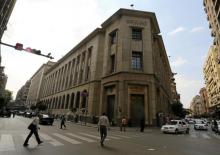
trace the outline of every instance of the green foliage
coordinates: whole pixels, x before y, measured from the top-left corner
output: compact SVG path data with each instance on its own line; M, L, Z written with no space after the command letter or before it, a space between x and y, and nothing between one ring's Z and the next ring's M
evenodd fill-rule
M7 103L9 103L12 99L12 92L8 90L4 90L3 96L0 97L0 108L1 108L7 105Z
M183 107L183 106L180 102L176 102L172 104L171 107L172 113L176 116L180 117L181 118L185 117L186 113L186 111Z
M38 102L36 105L36 107L39 111L43 111L47 110L47 106L43 103L42 102Z
M37 107L35 105L31 105L30 109L33 110L37 109Z

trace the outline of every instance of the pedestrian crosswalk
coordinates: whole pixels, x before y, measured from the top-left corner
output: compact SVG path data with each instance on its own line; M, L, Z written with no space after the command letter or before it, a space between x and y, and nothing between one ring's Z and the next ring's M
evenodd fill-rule
M56 132L52 133L47 133L41 132L39 133L40 139L44 141L44 145L49 145L55 147L63 146L64 145L68 144L73 145L77 145L85 143L92 143L99 142L100 140L100 136L98 132L83 132L77 131L79 132L64 132L60 133ZM0 152L9 151L15 151L16 147L16 145L22 145L28 134L29 133L22 133L17 135L13 134L7 134L3 133L5 134L0 134ZM131 138L132 138L136 137L131 135L129 136L119 133L115 134L113 133L108 133L108 135L106 139L106 141L113 140L119 140ZM29 147L35 147L39 144L37 144L34 134L29 140ZM15 141L20 143L15 144Z
M71 145L79 145L89 143L98 143L100 140L100 136L98 132L94 132L90 131L84 132L80 131L72 132L68 131L70 132L66 132L58 133L60 132L48 133L40 132L39 135L40 135L40 139L44 141L43 145L48 145L54 147L60 147L68 144ZM16 146L20 145L21 146L26 138L28 134L29 133L20 133L17 135L13 134L9 134L3 133L5 134L0 134L0 152L9 151L15 151L16 147ZM215 138L215 139L220 140L220 135L216 135L215 133L209 132L190 132L189 136L184 134L178 136L182 136L195 139L196 138L200 138L208 140ZM137 133L131 134L126 134L119 132L109 132L106 141L122 140L132 138L138 138ZM35 139L34 135L30 138L29 143L29 147L37 146L37 143ZM139 134L139 137L144 135L143 134ZM15 142L21 142L16 144L15 143Z

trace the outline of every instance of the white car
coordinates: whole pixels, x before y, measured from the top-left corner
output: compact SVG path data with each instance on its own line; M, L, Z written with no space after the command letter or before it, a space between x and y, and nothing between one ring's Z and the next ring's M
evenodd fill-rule
M201 120L195 120L194 129L197 130L208 130L208 125L205 121Z
M176 133L174 134L181 133L187 133L188 135L189 131L189 127L188 125L185 121L179 120L171 120L170 123L162 126L161 131L164 133Z

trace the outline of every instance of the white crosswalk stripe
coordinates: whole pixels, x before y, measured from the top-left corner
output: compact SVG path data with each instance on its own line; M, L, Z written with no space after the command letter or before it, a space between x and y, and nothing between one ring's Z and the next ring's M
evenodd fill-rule
M77 138L88 142L97 142L95 140L85 137L71 133L66 133L66 134Z
M94 135L88 134L81 132L78 133L89 137L90 137L100 140L100 136L96 136ZM111 140L107 138L106 138L105 140Z
M58 133L53 133L54 136L59 137L59 138L64 140L70 143L74 144L78 144L82 143L80 142L68 137Z
M113 139L117 139L118 140L122 138L117 137L114 135L108 133L107 136L108 138ZM87 133L94 134L99 137L99 138L100 140L100 136L98 134L98 133L89 132Z
M29 140L28 144L32 146L35 145L37 145L37 142L35 138L34 133ZM29 134L23 134L21 135L24 141L25 141L28 135Z
M2 134L1 136L0 147L0 151L10 151L15 150L14 142L12 136L13 135L7 134Z
M60 146L65 145L60 142L56 140L50 136L46 134L42 133L40 133L40 137L47 141L50 141L48 142L54 146Z

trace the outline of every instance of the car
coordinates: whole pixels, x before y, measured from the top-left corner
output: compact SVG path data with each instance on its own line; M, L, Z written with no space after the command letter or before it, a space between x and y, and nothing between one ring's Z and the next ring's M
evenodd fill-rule
M212 131L217 132L215 133L220 133L220 120L217 120L218 128L217 130L214 126L214 121L212 121L211 127Z
M174 134L181 133L186 133L188 134L190 129L189 126L185 121L181 120L171 120L170 123L162 126L161 131L164 133L176 133Z
M24 117L32 118L30 117L32 117L32 113L28 111L24 113Z
M39 114L39 124L49 125L53 125L54 119L55 118L47 114Z
M196 121L195 119L194 129L197 130L206 130L207 132L208 128L208 125L205 121L198 119Z

